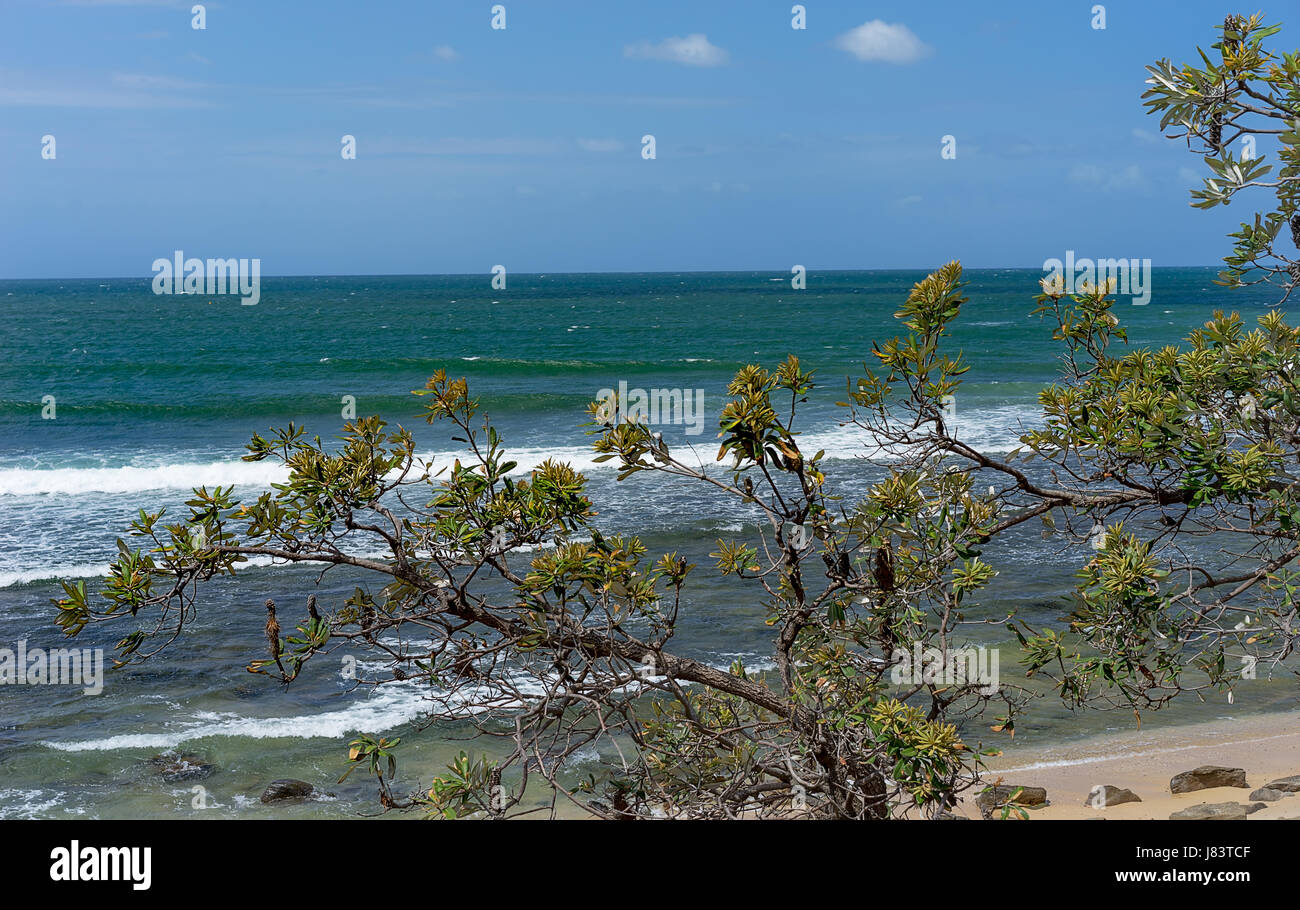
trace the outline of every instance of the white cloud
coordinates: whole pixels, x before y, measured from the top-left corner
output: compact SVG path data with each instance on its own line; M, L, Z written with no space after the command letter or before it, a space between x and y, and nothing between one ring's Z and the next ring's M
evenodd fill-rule
M61 107L104 109L158 109L205 108L213 106L204 100L165 96L129 91L123 92L88 89L65 88L15 89L0 86L0 107L12 106Z
M208 84L162 76L116 73L107 78L96 76L87 81L71 82L51 81L45 73L0 72L0 106L73 107L103 109L148 109L205 108L213 106L206 98L198 97L198 92L209 88Z
M189 0L59 0L58 5L69 6L100 7L123 6L146 6L169 7L177 9L188 9L191 5Z
M368 155L394 155L408 157L433 156L532 156L557 154L564 150L560 143L553 139L444 137L431 140L378 139L370 141Z
M1143 188L1147 185L1147 180L1138 165L1129 165L1125 167L1102 167L1092 164L1083 164L1072 167L1067 178L1072 182L1090 186L1107 191Z
M585 151L597 153L609 153L621 151L624 147L624 143L616 139L595 139L579 138L576 143Z
M168 76L128 73L113 73L110 78L112 85L127 89L156 90L194 90L208 88L206 83L180 79Z
M448 62L458 60L460 56L454 48L448 45L440 45L434 48L434 54L438 59Z
M720 66L728 61L728 52L710 43L706 36L700 32L683 37L670 37L656 44L645 42L624 46L624 57L655 60L705 67Z
M916 62L931 53L931 48L925 44L903 23L889 24L881 20L872 20L835 38L835 46L852 54L860 60L904 64Z

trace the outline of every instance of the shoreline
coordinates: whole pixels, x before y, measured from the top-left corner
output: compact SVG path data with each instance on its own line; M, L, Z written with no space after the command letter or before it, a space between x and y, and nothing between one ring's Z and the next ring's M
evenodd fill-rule
M1249 793L1275 779L1300 774L1300 710L1247 715L1243 717L1097 735L1073 741L1032 747L988 759L984 782L966 792L953 814L979 819L975 798L986 784L1043 787L1047 790L1048 805L1029 809L1029 819L1168 819L1172 813L1204 803L1236 802L1250 805ZM1178 794L1170 793L1170 778L1206 764L1244 769L1250 788L1219 787ZM1109 785L1134 791L1143 801L1098 808L1085 804L1094 786ZM1253 819L1300 819L1300 794L1278 800L1250 815Z

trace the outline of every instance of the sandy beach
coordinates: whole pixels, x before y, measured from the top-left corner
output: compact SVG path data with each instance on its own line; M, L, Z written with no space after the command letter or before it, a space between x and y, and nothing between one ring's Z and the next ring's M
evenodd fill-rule
M1008 785L1046 787L1049 805L1029 811L1030 819L1114 818L1119 819L1168 819L1172 813L1203 803L1236 802L1250 804L1249 793L1275 779L1300 774L1300 711L1212 721L1200 724L1121 732L1035 749L1016 749L988 762L990 773L986 782ZM1220 787L1179 794L1170 793L1170 778L1206 764L1244 769L1250 788ZM1090 791L1101 784L1132 790L1142 801L1099 809L1086 805ZM1253 819L1300 819L1300 793L1277 801L1249 816ZM956 813L978 819L975 796L982 787L971 789Z

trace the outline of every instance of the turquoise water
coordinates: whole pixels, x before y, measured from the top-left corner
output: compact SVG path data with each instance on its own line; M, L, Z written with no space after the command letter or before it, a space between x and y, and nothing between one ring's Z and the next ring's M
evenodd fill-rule
M726 382L737 367L798 354L823 383L805 411L808 446L827 450L830 479L850 493L863 490L874 474L858 460L868 442L838 424L845 375L856 375L875 341L897 332L893 316L919 272L810 272L807 291L792 291L788 273L510 275L508 290L493 291L486 276L262 278L261 303L245 308L233 297L155 297L147 279L0 281L5 318L0 325L0 646L60 646L49 600L60 593L55 579L94 576L113 557L115 539L140 508L179 507L191 485L233 484L252 496L279 478L273 466L238 461L250 432L295 421L326 439L343 427L344 396L354 397L357 414L377 413L413 429L421 450L445 464L456 444L418 419L414 390L438 367L467 377L522 466L561 456L587 472L602 526L641 532L654 552L678 548L702 564L716 537L754 534L748 517L682 483L613 482L613 471L593 463L580 427L585 404L616 385L701 391L708 416L702 436L667 427L664 435L713 459L715 423ZM205 592L200 620L173 649L148 664L111 674L100 696L58 687L0 686L0 815L144 816L193 813L191 783L166 784L145 763L165 750L192 752L214 766L204 785L211 814L350 814L373 809L373 789L357 775L336 786L347 738L358 731L406 736L403 783L412 789L462 747L460 730L438 727L414 733L423 694L411 684L353 693L342 679L319 675L284 690L242 669L263 651L261 602L274 596L291 619L310 589L328 606L349 594L357 578L334 572L317 587L315 575L283 566L253 565ZM956 404L962 437L988 449L1006 451L1034 412L1034 394L1057 373L1049 326L1031 315L1039 270L971 271L968 303L954 340L973 366ZM1150 305L1117 307L1136 345L1173 343L1222 307L1257 315L1274 299L1265 288L1228 291L1213 285L1214 269L1156 269ZM696 573L680 638L684 650L724 666L737 656L758 667L768 658L761 611L746 591ZM1055 551L1033 531L1009 539L989 554L1002 571L987 609L999 616L1012 606L1033 622L1053 622L1063 611L1060 597L1081 557ZM1022 741L1095 732L1131 721L1114 715L1073 717L1044 704L1022 733ZM255 796L273 777L302 777L336 793L334 798L289 809L265 809ZM1263 685L1250 700L1177 709L1170 720L1197 720L1292 702L1286 688ZM111 646L123 630L87 632L77 646ZM54 396L55 419L41 419L44 396Z

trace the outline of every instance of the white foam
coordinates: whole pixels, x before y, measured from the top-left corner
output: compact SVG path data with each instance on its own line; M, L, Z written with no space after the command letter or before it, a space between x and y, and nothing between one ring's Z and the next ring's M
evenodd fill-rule
M282 464L268 460L258 462L220 461L204 463L186 462L89 468L0 469L0 496L75 495L90 493L120 494L221 486L264 490L288 480L288 471ZM1023 428L1034 424L1037 410L1024 406L1007 406L957 411L957 438L989 452L1006 452L1017 446ZM511 474L517 476L532 472L548 459L567 462L573 469L585 472L616 469L616 459L599 465L594 459L598 456L588 444L544 447L507 447L506 456L518 464ZM806 433L800 438L801 448L810 453L822 448L830 460L881 454L860 427L839 425ZM450 464L456 459L468 460L467 452L457 451L417 453L417 457L432 464L435 471ZM708 462L712 461L714 439L711 435L685 438ZM674 450L682 451L685 444L669 439Z
M282 465L269 462L222 461L207 463L176 463L151 466L127 466L100 468L8 469L0 470L0 495L25 496L49 494L124 493L237 485L268 489L272 483L287 481L288 472Z
M0 496L77 495L92 493L118 494L190 489L200 487L233 486L258 490L270 489L273 483L287 483L290 474L285 466L268 459L260 462L220 461L205 463L166 463L150 466L131 465L104 468L0 469ZM511 474L526 474L552 458L569 462L577 470L588 470L599 467L593 460L597 455L587 445L548 448L524 447L508 450L508 456L519 463ZM465 451L417 453L417 458L434 463L434 470L449 465L457 458L468 460Z
M415 719L428 711L421 696L409 686L395 685L381 688L368 697L348 707L315 715L257 718L228 713L199 712L194 719L176 729L147 733L133 733L88 740L65 742L42 741L42 745L64 752L105 751L124 749L172 749L185 743L212 737L241 737L253 739L293 738L297 739L320 738L338 739L355 732L375 733L388 730Z
M48 565L37 567L0 572L0 588L26 584L37 581L58 580L93 579L107 577L111 564L105 563L79 563ZM237 572L250 568L279 568L294 565L293 561L268 556L252 555L233 565ZM356 558L382 561L393 558L390 550L381 548L367 551L355 551L347 554ZM523 543L511 549L511 553L525 554L553 548L552 540L539 543ZM569 543L589 543L592 538L583 536L568 537Z
M485 685L462 688L450 692L431 689L419 680L385 684L360 701L345 708L319 714L287 717L251 718L231 713L197 712L192 720L172 729L155 732L122 734L95 739L67 742L42 741L41 745L64 752L109 751L125 749L169 750L194 741L214 737L242 737L251 739L308 738L342 739L351 733L382 733L437 711L465 716L490 710L507 710L522 707L522 703L506 694L512 689L526 696L544 695L549 686L524 673L514 673L505 678L505 690ZM770 662L749 654L751 668ZM552 686L560 677L549 674L548 681Z
M959 406L953 431L958 440L988 454L1004 454L1020 446L1019 436L1027 430L1041 423L1041 415L1036 409L1019 404L962 411ZM888 460L889 454L860 427L853 425L843 425L832 428L807 432L798 438L800 449L808 455L824 449L826 459L832 460L859 457L868 457Z
M62 805L63 794L56 791L51 795L47 795L47 791L36 789L31 790L15 789L2 789L0 793L0 805L5 806L4 815L9 818L18 818L31 819L47 817L52 810Z
M101 578L108 575L110 567L108 563L80 563L0 572L0 588L30 583L34 581ZM244 561L234 564L236 571L252 568L281 567L292 565L292 561L266 556L254 555L246 557ZM393 555L387 550L377 550L370 552L356 552L349 555L362 559L388 559Z
M36 581L59 579L76 579L101 577L107 574L109 567L107 563L79 563L62 566L45 566L37 568L0 572L0 588L30 583Z
M1153 738L1141 741L1138 745L1155 745L1155 748L1138 748L1130 750L1121 750L1069 759L1043 760L1015 767L996 769L999 774L1014 773L1104 763L1114 761L1126 761L1175 753L1205 749L1214 746L1212 742L1197 742L1174 746L1168 745L1158 745L1161 740ZM1285 733L1245 739L1233 739L1235 744L1258 743L1295 736L1294 732ZM1169 732L1176 732L1178 728L1174 726Z

